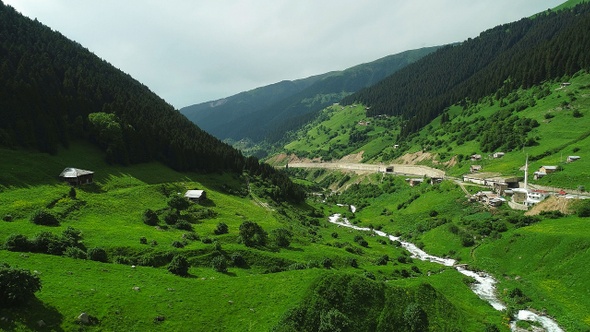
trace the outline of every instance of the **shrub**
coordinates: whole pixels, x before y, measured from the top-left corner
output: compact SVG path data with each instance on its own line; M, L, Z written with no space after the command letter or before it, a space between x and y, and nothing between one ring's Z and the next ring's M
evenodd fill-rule
M389 257L388 255L384 255L382 256L376 260L376 265L387 265L388 260L389 262Z
M34 293L41 289L41 282L38 276L34 275L29 271L13 268L6 264L0 264L0 306L5 307L10 307L23 304L34 297Z
M3 217L3 221L9 222L13 221L13 216L9 214L7 214Z
M193 231L193 228L191 223L185 220L179 220L174 227L180 230L191 231Z
M164 216L164 220L167 225L175 225L178 220L179 216L180 215L176 212L172 211L168 211Z
M177 210L178 211L185 210L190 206L190 202L185 198L181 196L175 195L171 197L172 198L168 201L168 205L172 208Z
M183 276L187 276L188 274L188 270L190 266L187 260L184 256L179 255L175 255L167 268L169 272L170 272L176 275Z
M127 257L125 256L119 255L114 257L113 262L117 264L129 265L131 264L131 260Z
M50 232L42 232L37 234L35 238L31 240L31 250L34 252L44 253L58 255L62 255L66 248L66 244L62 240L61 238L54 234Z
M75 188L73 187L71 187L69 191L68 196L72 199L76 199L77 194Z
M218 222L216 229L214 230L214 234L216 235L227 234L229 231L228 225L222 222L220 222L219 224Z
M284 228L278 228L280 229L276 229L272 232L275 244L279 247L286 248L290 246L290 245L292 234L290 231Z
M239 267L243 267L247 266L246 260L244 258L241 252L234 252L230 257L230 259L232 263L233 266Z
M157 214L152 210L151 209L147 209L143 214L143 222L147 225L151 226L155 226L159 223L159 219Z
M38 209L31 215L30 219L33 223L38 225L53 226L59 226L59 222L55 216L48 211L44 209Z
M139 239L140 244L147 244L147 238L142 236L141 238L140 236L140 241Z
M214 270L218 272L227 272L227 262L226 258L222 255L218 255L212 259L211 264Z
M103 248L95 247L96 248L92 248L88 249L87 254L87 258L94 261L104 262L108 262L108 257L106 252Z
M178 241L173 241L171 245L176 248L184 248L184 244L182 242Z
M262 246L266 245L267 237L267 233L263 230L261 226L254 222L250 221L245 221L240 225L239 229L239 233L240 239L245 245L250 247L255 246Z
M5 241L4 247L9 251L26 252L30 251L31 247L31 245L28 239L25 235L19 234L12 234L8 236L8 237Z
M62 233L62 237L64 242L68 245L71 246L82 246L81 243L82 237L82 233L81 231L70 226L68 226Z
M76 259L86 259L87 257L87 253L83 250L77 247L67 247L63 254L67 257L68 257Z
M587 218L585 217L590 217L590 200L585 200L581 202L580 202L577 208L577 215L580 217Z
M333 261L328 257L327 257L322 260L322 266L327 269L330 269L333 265Z

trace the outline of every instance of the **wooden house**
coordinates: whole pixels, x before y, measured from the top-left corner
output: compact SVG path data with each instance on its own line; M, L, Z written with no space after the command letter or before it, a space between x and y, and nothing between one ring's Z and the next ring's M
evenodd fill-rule
M568 163L579 160L580 159L582 158L579 156L569 156L568 155L567 160Z
M196 202L206 199L206 192L203 190L187 190L185 194L184 193L184 197L191 201Z
M77 185L88 184L93 182L93 176L94 172L86 170L75 168L67 167L60 173L59 178L71 185Z
M482 170L482 166L480 165L471 165L470 167L470 171L471 173L475 173L480 171Z
M538 172L548 174L556 172L558 168L557 166L542 166L539 170Z

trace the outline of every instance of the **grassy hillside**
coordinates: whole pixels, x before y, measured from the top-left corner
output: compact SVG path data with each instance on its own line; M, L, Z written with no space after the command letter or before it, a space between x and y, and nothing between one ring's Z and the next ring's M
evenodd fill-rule
M521 169L528 155L530 164L529 183L576 190L590 187L590 155L586 148L590 143L590 93L590 75L584 71L528 89L519 89L499 98L494 94L476 102L467 102L449 107L444 113L419 132L402 141L398 137L401 121L396 117L367 117L364 105L339 106L334 105L323 110L318 118L296 133L293 140L284 146L282 152L304 158L328 160L338 159L351 154L362 154L362 161L372 163L403 163L408 161L428 165L445 170L448 175L459 176L469 172L470 165L477 164L483 167L482 171L511 176L525 176ZM533 172L545 165L560 166L561 171L537 180L533 179ZM477 153L483 156L482 161L472 162L469 157ZM569 155L581 156L580 160L570 163L566 162ZM499 151L507 153L501 158L492 158L492 154ZM516 123L537 123L526 127ZM563 82L572 83L562 88Z
M588 312L590 305L586 300L589 289L587 265L590 261L590 239L588 219L573 215L567 216L551 213L539 216L526 216L505 206L491 209L477 202L469 202L460 188L450 180L434 186L426 184L415 187L408 186L403 177L332 172L328 171L290 169L293 176L323 185L335 182L340 188L339 193L326 197L327 202L352 204L359 208L355 213L342 211L356 226L376 228L390 234L398 234L434 255L453 258L457 261L488 272L499 280L499 294L509 306L509 312L522 308L530 307L549 314L567 331L583 331L590 327ZM519 289L525 296L517 298L515 289Z
M7 330L30 330L38 328L37 321L42 320L52 330L73 330L81 325L75 318L84 311L96 319L95 325L85 326L84 330L189 330L214 331L218 330L251 331L268 330L279 323L285 313L296 307L305 306L305 298L319 278L329 275L349 274L376 279L381 288L414 289L419 282L431 284L437 301L449 301L451 310L460 324L479 331L487 322L501 327L502 315L477 298L462 281L461 274L431 263L395 258L408 256L406 251L381 239L361 234L366 241L364 247L356 240L359 233L337 228L327 222L328 214L346 211L334 205L317 204L296 206L275 203L265 198L266 186L250 176L250 195L245 177L228 174L179 173L156 163L121 167L104 164L100 150L84 143L74 143L70 148L55 155L0 149L0 157L13 162L1 164L0 216L2 216L0 262L32 271L41 278L43 288L37 295L37 301L23 308L0 308L1 328ZM165 222L170 199L188 189L205 189L209 200L180 211L181 218L188 221L192 231ZM75 188L75 197L70 196L71 187L58 181L57 176L65 166L81 167L96 171L95 184ZM80 232L81 240L77 247L85 253L100 247L107 253L106 263L74 255L70 249L63 253L59 250L64 234L73 229ZM249 247L239 240L240 226L246 221L257 222L269 235L267 245ZM167 271L168 264L175 255L186 256L190 264L187 277L176 276ZM30 216L41 207L57 217L60 226L44 226L31 223ZM289 246L279 246L276 241L276 229L287 229L291 234ZM155 210L160 220L157 226L149 226L142 221L146 209ZM227 265L226 272L215 270L212 264L216 257L223 257ZM215 231L221 221L228 226L229 233L217 235ZM15 241L16 233L26 239L25 250ZM443 275L428 278L428 271L449 270ZM434 311L427 311L433 322L442 318Z

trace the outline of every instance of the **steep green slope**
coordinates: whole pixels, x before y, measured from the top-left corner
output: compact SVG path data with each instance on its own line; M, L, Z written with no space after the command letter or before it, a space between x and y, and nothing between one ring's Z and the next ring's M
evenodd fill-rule
M543 12L531 19L525 18L517 22L499 26L481 33L479 37L468 40L459 45L446 47L401 70L378 84L343 99L342 104L351 104L357 102L370 106L367 115L374 116L383 114L400 116L406 122L401 132L401 138L418 131L439 115L450 105L465 100L475 101L498 90L501 86L506 86L505 94L520 86L528 87L566 75L570 75L590 65L590 58L586 51L590 46L590 39L586 33L590 25L590 4L585 3L570 9Z

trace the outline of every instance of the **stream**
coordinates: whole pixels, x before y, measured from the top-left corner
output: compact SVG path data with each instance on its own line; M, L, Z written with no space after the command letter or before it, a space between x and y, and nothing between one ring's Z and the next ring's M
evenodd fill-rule
M428 254L412 243L403 241L398 237L386 233L381 231L365 227L360 227L352 224L345 218L341 218L341 214L335 214L329 217L329 222L341 226L361 231L371 231L379 236L385 237L393 241L397 241L411 254L413 258L436 263L449 267L453 267L462 274L473 278L475 281L471 286L472 291L479 297L489 303L495 309L499 311L506 309L506 305L496 296L496 286L497 281L490 275L484 272L478 272L472 271L461 265L457 265L454 259L438 257ZM533 312L528 310L520 310L514 318L511 327L511 331L521 331L516 325L518 321L538 322L546 332L564 332L555 321L548 317ZM356 209L351 205L351 210Z

